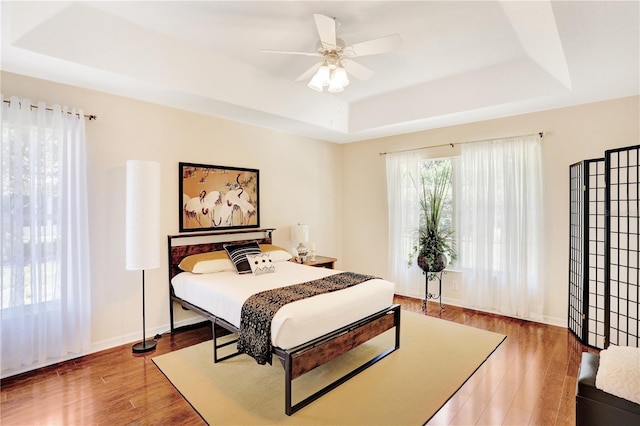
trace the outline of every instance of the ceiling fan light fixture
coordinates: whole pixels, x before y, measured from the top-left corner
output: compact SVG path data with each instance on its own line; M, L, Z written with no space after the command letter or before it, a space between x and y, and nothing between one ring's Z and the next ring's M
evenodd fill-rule
M349 79L343 63L347 65L348 74L361 80L365 80L371 77L373 71L356 62L351 58L385 53L399 50L403 42L399 35L395 34L357 43L347 47L342 39L336 38L336 31L338 24L338 19L319 14L313 14L320 40L316 43L316 52L279 51L275 50L261 50L265 53L276 53L320 57L321 61L315 64L294 81L303 81L313 75L308 84L309 88L321 92L327 85L330 92L342 92L349 84Z
M327 86L330 84L331 76L330 70L329 66L326 64L319 68L316 74L316 76L322 84L323 86Z
M330 70L328 64L325 62L316 72L308 84L308 87L314 90L321 92L323 91L323 87L330 85L331 75Z
M343 91L345 87L349 85L349 80L346 71L339 65L332 64L321 66L312 78L308 84L311 89L322 92L324 87L328 86L328 91L334 93L338 93Z
M314 75L308 84L311 89L321 92L323 91L323 87L329 86L332 80L332 74L329 65L326 63L320 67Z
M336 84L337 84L343 87L343 88L348 86L349 84L349 80L346 72L345 69L340 66L333 71L331 80L336 82Z
M321 79L318 75L317 72L313 77L308 83L308 87L316 91L321 92L322 92L324 86Z
M338 93L343 91L344 89L344 87L334 81L332 81L329 86L328 89L329 92L334 93Z
M345 69L338 65L333 71L331 75L331 81L328 88L329 92L336 93L342 92L344 89L349 84L349 80Z

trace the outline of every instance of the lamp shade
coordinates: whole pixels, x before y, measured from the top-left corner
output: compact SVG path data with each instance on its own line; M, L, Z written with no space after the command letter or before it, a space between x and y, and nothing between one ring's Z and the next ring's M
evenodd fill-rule
M291 233L290 237L292 242L299 243L306 243L309 239L309 229L308 225L304 224L299 224L291 227Z
M319 80L320 82L323 86L327 86L330 82L330 70L329 66L325 64L319 68L316 74L316 76Z
M332 80L336 80L334 82L343 88L349 85L349 80L346 72L344 68L340 67L337 67L334 71L332 75Z
M126 195L126 270L142 270L160 267L160 179L161 171L159 162L131 160L127 162Z
M314 75L308 85L312 89L321 92L323 91L323 87L329 85L330 81L330 75L331 77L329 66L325 64L320 67Z
M316 76L314 76L308 84L308 87L319 92L323 92L323 85L320 77Z
M334 80L332 80L328 88L328 91L332 93L338 93L343 91L344 90L343 86L339 84Z

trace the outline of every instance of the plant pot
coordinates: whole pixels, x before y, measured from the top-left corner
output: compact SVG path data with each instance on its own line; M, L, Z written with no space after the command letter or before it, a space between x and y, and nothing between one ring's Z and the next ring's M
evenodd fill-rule
M447 265L447 258L443 255L438 255L435 257L435 261L431 264L428 262L426 257L420 254L417 259L417 263L420 268L425 272L439 272L445 269Z

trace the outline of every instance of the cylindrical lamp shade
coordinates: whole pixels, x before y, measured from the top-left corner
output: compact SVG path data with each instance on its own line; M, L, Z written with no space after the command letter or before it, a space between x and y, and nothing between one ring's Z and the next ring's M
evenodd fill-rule
M306 243L309 239L309 229L308 225L304 224L299 224L291 227L291 233L290 237L293 242L300 243Z
M160 267L160 189L161 169L159 163L150 161L129 160L127 165L126 212L126 270L142 270Z

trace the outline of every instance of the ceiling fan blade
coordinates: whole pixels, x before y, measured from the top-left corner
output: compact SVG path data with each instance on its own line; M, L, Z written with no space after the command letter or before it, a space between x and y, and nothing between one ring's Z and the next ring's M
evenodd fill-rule
M348 59L342 59L341 63L344 69L350 74L356 77L361 80L366 80L370 78L374 73L372 70L352 60Z
M307 56L316 56L314 57L323 56L319 53L315 52L303 52L291 51L273 50L269 50L261 49L260 51L261 53L276 54L298 55Z
M336 44L336 30L335 19L323 15L317 14L313 14L315 21L320 38L324 48L335 48Z
M385 53L399 50L402 45L402 38L397 34L390 35L380 38L354 44L344 49L345 55L349 57L358 57Z
M322 66L323 62L320 62L314 65L298 77L295 81L300 81L309 79L318 69Z

